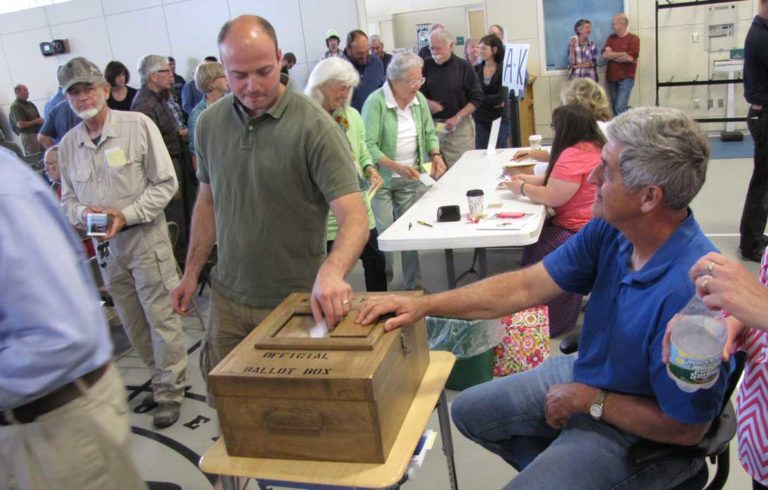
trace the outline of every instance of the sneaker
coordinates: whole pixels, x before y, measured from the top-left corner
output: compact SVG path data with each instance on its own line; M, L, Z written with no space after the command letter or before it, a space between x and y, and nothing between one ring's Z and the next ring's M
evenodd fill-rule
M134 409L134 413L143 414L148 412L157 407L159 405L155 401L153 393L148 393Z
M153 416L153 425L157 428L165 428L171 426L179 419L180 413L180 403L176 402L159 402L158 407Z
M746 251L744 249L740 249L740 254L743 259L746 260L760 263L763 255L763 250L759 249L755 249Z

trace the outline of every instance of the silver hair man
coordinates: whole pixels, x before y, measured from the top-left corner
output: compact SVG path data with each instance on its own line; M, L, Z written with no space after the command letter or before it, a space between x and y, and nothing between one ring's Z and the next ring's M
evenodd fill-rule
M149 74L168 68L168 64L169 62L167 57L158 55L146 55L141 58L137 64L137 71L140 75L140 81L143 86L149 81Z
M644 107L628 111L613 119L607 130L609 138L617 140L624 146L619 158L619 164L625 187L635 190L651 185L657 185L663 189L663 205L669 209L677 210L686 208L704 184L709 156L709 144L707 138L695 122L683 112L675 109L656 107Z

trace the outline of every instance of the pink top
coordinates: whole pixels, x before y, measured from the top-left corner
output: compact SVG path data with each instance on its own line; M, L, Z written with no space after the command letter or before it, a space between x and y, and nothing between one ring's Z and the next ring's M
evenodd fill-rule
M739 458L744 468L751 477L765 486L768 485L768 332L756 329L746 329L740 346L747 354L744 376L737 396L738 424ZM768 288L768 251L762 258L760 277L760 283Z
M582 142L565 149L560 155L554 166L550 177L569 182L578 183L579 188L569 201L562 205L554 208L555 212L553 223L558 226L575 232L582 228L592 217L591 208L596 196L596 187L587 181L589 174L601 161L601 150L599 146L588 142Z

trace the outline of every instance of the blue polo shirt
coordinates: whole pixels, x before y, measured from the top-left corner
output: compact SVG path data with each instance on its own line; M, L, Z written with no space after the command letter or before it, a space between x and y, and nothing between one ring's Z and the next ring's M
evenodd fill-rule
M565 244L544 258L543 263L549 274L563 290L591 295L580 339L578 359L574 367L574 381L624 394L653 397L666 415L682 423L694 424L710 421L719 413L731 367L723 363L720 377L712 388L689 394L680 390L668 376L662 360L662 341L668 321L683 308L696 291L688 275L689 268L702 256L717 249L704 235L690 211L688 217L640 271L633 271L630 266L633 246L618 230L602 220L594 219Z

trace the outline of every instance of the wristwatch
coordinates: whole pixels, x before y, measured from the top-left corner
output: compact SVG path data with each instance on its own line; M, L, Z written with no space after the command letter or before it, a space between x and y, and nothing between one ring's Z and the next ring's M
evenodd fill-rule
M600 389L597 396L590 406L589 411L590 415L596 420L600 420L603 414L604 401L608 393L604 390Z

